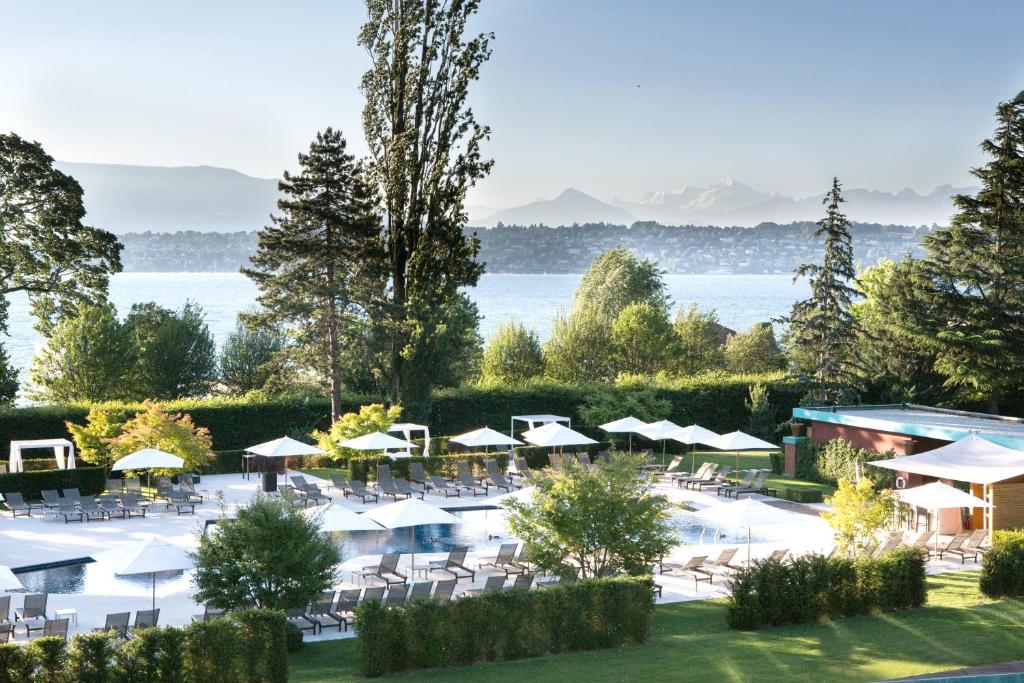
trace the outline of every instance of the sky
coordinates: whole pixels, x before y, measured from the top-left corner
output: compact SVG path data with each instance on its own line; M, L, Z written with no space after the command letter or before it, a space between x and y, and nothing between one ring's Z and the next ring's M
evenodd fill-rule
M824 192L837 174L846 186L895 191L908 187L925 193L940 184L971 185L969 169L983 160L977 144L992 131L994 107L1024 89L1024 4L1015 0L972 3L935 0L828 2L821 1L483 0L473 29L494 32L493 55L471 95L474 112L494 130L483 150L496 161L493 173L472 192L471 205L503 208L554 195L571 186L602 199L637 199L648 191L709 184L727 175L758 189L802 197ZM369 62L355 41L366 10L359 0L125 2L121 0L0 0L3 33L0 55L0 128L40 141L53 157L65 161L181 166L208 164L270 179L290 167L317 131L329 125L344 130L357 154L363 151L359 79Z

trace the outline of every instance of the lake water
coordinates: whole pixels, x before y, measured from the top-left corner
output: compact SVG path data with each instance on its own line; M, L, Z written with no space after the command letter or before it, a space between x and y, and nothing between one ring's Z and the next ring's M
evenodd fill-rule
M122 317L134 303L151 301L175 310L191 299L202 306L212 333L220 345L233 328L237 313L254 306L258 290L246 277L238 273L121 273L112 277L109 296ZM703 307L717 309L721 324L742 331L757 322L770 320L787 312L794 300L806 297L809 291L805 281L794 284L789 274L679 274L664 276L673 304L685 306L694 301ZM560 309L568 309L582 274L485 274L477 287L468 291L483 316L481 332L485 338L500 324L513 316L544 339L550 334L551 322ZM11 297L9 336L4 342L14 366L21 368L23 381L27 381L27 371L33 354L44 342L33 330L27 301L23 296Z

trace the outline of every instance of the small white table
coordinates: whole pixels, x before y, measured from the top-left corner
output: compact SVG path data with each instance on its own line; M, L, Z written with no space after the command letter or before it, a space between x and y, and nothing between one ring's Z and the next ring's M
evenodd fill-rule
M77 625L77 618L78 614L77 609L73 608L63 608L55 611L55 618L57 619L66 618L64 617L70 618L73 622L76 627Z

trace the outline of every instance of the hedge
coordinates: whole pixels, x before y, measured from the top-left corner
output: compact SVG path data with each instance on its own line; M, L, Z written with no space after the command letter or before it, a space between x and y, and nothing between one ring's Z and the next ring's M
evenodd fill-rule
M124 642L114 638L108 633L85 633L76 635L69 642L57 637L38 638L25 645L10 643L0 644L0 681L18 681L22 683L49 683L53 681L144 681L150 683L285 683L288 679L288 661L285 645L286 620L283 612L267 610L244 610L226 618L196 622L185 628L168 627L136 630L131 640Z
M783 561L765 559L756 561L748 568L737 571L730 579L730 594L727 599L727 623L733 629L752 630L768 626L811 622L823 618L836 618L874 612L885 612L922 606L926 599L924 553L914 549L898 549L878 557L853 559L810 554Z
M979 580L979 586L982 593L990 598L1017 597L1024 596L1024 530L999 530L992 533L992 549L983 555L981 576Z
M362 601L355 610L359 669L362 675L375 677L397 672L451 666L463 666L482 661L511 660L558 653L609 648L629 643L644 643L650 638L653 610L652 584L650 579L630 578L609 578L583 581L542 590L513 590L490 593L449 602L422 600L399 606L386 606L377 601Z
M895 473L888 469L873 467L868 471L864 466L867 462L895 457L895 453L891 450L882 453L858 447L842 438L835 438L824 444L818 444L809 440L801 441L797 447L795 475L798 479L836 485L841 478L854 482L857 478L857 469L868 475L878 489L893 488Z
M106 471L100 467L80 467L75 469L61 470L48 470L0 474L0 493L21 492L27 499L40 499L42 490L78 488L81 494L87 496L96 496L103 492L106 486Z

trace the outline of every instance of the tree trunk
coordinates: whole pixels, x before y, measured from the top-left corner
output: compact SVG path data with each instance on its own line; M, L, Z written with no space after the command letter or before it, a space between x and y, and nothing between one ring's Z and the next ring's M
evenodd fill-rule
M334 263L329 259L327 265L328 303L328 330L330 375L331 417L331 424L335 423L340 417L340 403L341 385L339 327L335 294L335 278ZM327 234L328 242L333 238L331 232L328 228Z

